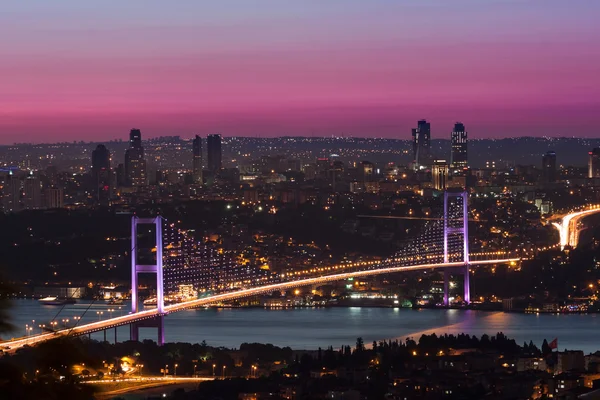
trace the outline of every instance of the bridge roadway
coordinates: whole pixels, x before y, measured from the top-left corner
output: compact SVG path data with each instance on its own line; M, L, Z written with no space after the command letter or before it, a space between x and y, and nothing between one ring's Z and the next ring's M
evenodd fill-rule
M431 269L451 268L464 266L464 262L422 264L409 266L396 266L365 270L341 273L272 284L229 292L171 305L165 307L162 315L205 306L217 303L227 301L269 293L274 291L292 289L303 286L308 286L352 278L383 274ZM32 345L65 335L83 335L154 318L161 315L155 308L104 320L42 334L1 342L0 349L11 352L26 345ZM469 265L501 264L520 261L520 258L504 258L506 259L482 260L469 261Z
M580 229L577 224L584 218L592 214L600 212L600 206L591 206L592 208L586 210L570 213L560 217L561 219L561 223L555 222L551 224L559 231L560 237L560 244L562 250L567 246L573 247L573 248L577 247L580 233Z

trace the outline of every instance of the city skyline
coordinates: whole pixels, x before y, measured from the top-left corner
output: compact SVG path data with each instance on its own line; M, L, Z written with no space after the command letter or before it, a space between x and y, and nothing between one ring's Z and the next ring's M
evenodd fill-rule
M463 0L450 3L434 0L396 4L383 1L286 4L268 1L253 5L238 1L208 6L186 1L177 9L158 2L90 3L83 6L71 0L62 0L49 5L10 4L0 18L0 33L15 38L0 51L6 61L1 68L7 79L0 102L0 143L63 141L79 139L98 141L119 137L119 133L138 125L149 136L220 133L224 136L340 136L408 138L416 120L424 118L432 122L432 139L449 137L454 122L461 121L468 125L470 138L521 136L595 136L600 118L595 111L600 103L600 82L595 72L600 64L600 57L592 51L598 31L593 16L600 5L586 0L575 5L553 0L540 4L513 1L479 2Z

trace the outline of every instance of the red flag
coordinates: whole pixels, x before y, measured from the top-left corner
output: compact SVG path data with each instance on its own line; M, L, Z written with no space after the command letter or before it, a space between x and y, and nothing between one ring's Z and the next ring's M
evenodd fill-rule
M554 340L552 340L549 344L549 348L552 349L557 349L558 347L558 341L556 337Z

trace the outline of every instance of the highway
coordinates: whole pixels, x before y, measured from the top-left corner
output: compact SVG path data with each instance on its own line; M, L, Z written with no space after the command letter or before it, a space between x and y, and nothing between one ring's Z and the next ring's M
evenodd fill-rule
M165 314L206 306L217 303L229 301L274 292L272 291L293 289L298 287L315 285L352 278L363 277L375 275L431 269L451 268L464 266L464 262L422 264L409 266L395 266L334 274L285 282L271 284L219 294L176 304L165 306ZM6 352L12 352L21 347L40 343L60 336L71 335L83 335L156 317L160 315L156 309L150 309L74 327L8 341L0 342L0 349ZM479 265L518 262L520 258L507 258L503 259L470 261L469 265Z
M567 246L574 248L577 247L581 230L578 226L582 219L592 214L600 212L600 206L592 206L594 207L587 210L574 212L563 216L560 223L554 222L551 224L559 231L560 237L560 244L562 250Z

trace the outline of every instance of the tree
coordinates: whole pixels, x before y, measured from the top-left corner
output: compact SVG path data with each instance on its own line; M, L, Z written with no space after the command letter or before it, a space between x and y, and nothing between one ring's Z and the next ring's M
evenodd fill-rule
M542 349L542 354L545 356L551 353L552 351L552 350L549 345L546 339L543 340Z
M360 337L356 339L356 351L359 352L363 351L364 349L364 342L362 337Z

